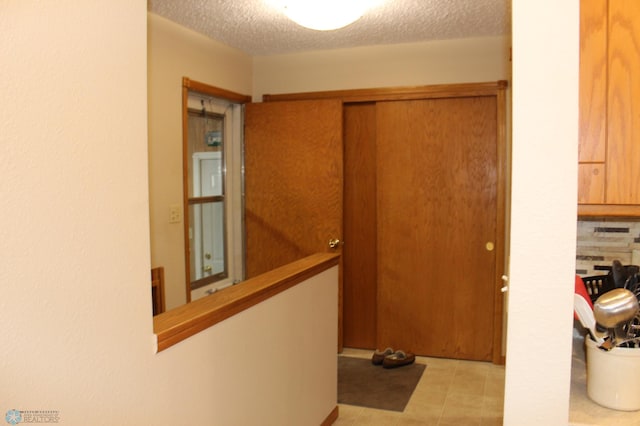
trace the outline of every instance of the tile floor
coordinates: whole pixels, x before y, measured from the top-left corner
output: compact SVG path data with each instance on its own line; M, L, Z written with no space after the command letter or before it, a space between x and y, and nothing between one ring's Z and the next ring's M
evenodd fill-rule
M402 413L340 404L340 415L334 425L400 426L405 425L438 426L467 426L502 425L504 382L504 366L499 366L489 363L422 357L417 357L416 362L428 365L407 406ZM608 409L600 406L587 397L585 356L582 338L576 337L573 345L571 390L569 419L572 426L640 426L640 411L626 412ZM352 349L345 349L342 355L366 358L370 358L371 351Z
M334 426L352 425L383 426L410 425L433 426L469 426L502 425L504 378L504 366L497 366L490 363L422 357L417 357L416 362L428 365L404 412L397 412L345 405L339 406L339 417ZM366 358L370 358L372 351L345 349L342 355Z

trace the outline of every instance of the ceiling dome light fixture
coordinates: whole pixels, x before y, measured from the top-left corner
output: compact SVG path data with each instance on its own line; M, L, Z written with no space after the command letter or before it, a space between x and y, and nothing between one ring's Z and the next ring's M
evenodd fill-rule
M283 11L287 17L303 27L323 31L339 29L348 25L359 19L366 11L381 2L378 0L273 0L270 2Z

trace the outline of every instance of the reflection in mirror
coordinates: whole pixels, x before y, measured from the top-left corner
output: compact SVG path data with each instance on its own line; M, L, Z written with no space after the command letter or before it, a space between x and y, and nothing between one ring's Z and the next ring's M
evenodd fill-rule
M183 86L183 182L185 221L184 234L187 301L194 300L235 284L243 279L243 237L241 208L242 168L241 153L242 105L220 97L216 90L208 90L208 86L185 79L189 84Z
M188 203L190 227L189 238L191 290L228 277L225 250L225 214L224 210L225 200L225 178L223 170L222 129L224 117L217 116L210 117L204 106L201 114L189 111L189 149L197 149L189 157L187 178L188 177L189 196Z

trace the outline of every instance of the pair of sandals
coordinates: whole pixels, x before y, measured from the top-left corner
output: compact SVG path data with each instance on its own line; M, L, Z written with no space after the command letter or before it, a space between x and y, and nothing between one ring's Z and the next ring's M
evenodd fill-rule
M373 355L371 360L373 365L381 365L385 368L393 368L400 367L406 365L412 364L415 360L415 354L409 352L405 352L401 350L395 351L391 348L387 347L384 351L376 350Z

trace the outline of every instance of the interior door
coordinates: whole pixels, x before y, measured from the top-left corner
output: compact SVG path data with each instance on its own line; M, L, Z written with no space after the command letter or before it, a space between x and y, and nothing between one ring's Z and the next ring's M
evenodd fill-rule
M342 131L342 103L337 100L316 101L295 101L247 104L245 112L245 220L246 244L246 277L251 277L315 253L341 249L329 249L330 239L342 239L342 194L343 164Z
M380 102L376 106L378 253L377 346L398 348L429 356L490 361L493 354L496 251L497 205L497 102L495 96Z

